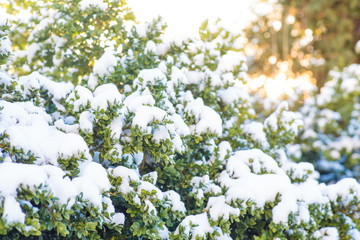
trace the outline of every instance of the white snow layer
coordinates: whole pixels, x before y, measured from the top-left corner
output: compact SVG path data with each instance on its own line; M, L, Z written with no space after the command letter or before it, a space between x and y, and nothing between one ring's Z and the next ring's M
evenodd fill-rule
M33 189L37 188L39 191L50 190L58 200L60 205L64 204L70 207L75 203L75 199L81 192L85 199L89 200L89 202L100 209L102 209L102 192L109 190L111 186L105 169L100 164L93 162L88 163L83 166L78 177L71 180L69 177L64 177L65 173L61 168L50 165L46 165L40 166L32 164L23 164L7 162L5 163L0 163L0 189L1 197L5 199L4 208L4 212L2 216L8 225L17 222L24 223L25 215L16 199L17 191L20 187Z
M93 72L95 74L102 78L111 74L114 70L114 68L117 64L120 58L115 56L116 53L112 48L108 47L107 49L106 47L104 54L94 63Z
M338 196L346 202L355 197L360 198L360 186L355 179L344 179L336 184L327 186L312 179L296 184L292 184L289 178L273 158L263 153L261 150L254 149L239 151L229 158L226 166L226 170L220 174L218 181L222 187L227 189L225 196L225 201L219 198L209 201L207 208L210 212L212 218L227 217L231 214L236 214L235 210L228 205L237 200L243 200L246 208L246 201L252 201L259 208L263 208L267 202L274 202L279 193L280 200L272 210L274 223L287 223L289 214L294 213L299 213L299 221L309 222L310 218L309 210L307 206L314 203L327 205L331 201L336 203Z

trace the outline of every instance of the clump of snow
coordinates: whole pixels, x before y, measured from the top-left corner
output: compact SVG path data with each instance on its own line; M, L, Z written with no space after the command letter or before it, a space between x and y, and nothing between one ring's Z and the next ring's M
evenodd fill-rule
M134 126L138 126L141 130L145 130L147 129L147 125L152 121L161 121L165 118L166 114L167 113L163 110L157 107L144 106L140 106L136 111L135 116L133 119L133 124Z
M164 192L164 199L168 199L171 203L171 207L172 211L179 211L184 213L185 212L186 212L185 204L181 201L180 196L178 193L172 190L171 190Z
M122 213L115 213L112 217L112 222L116 225L124 225L125 221L125 215Z
M209 175L205 175L201 177L198 177L196 176L191 179L190 185L194 187L193 188L192 192L196 194L196 198L200 199L204 197L204 193L211 193L216 195L221 193L221 189L218 185L214 183L214 181L209 178Z
M31 94L30 90L34 90L41 89L41 88L48 91L50 95L54 97L55 100L58 100L66 98L66 97L74 88L73 84L68 82L56 82L52 81L46 77L37 72L33 72L29 75L20 77L18 81L19 84L18 84L17 88L19 92L21 92L21 88L23 88L24 94L27 95Z
M119 57L115 57L116 53L113 48L107 47L109 48L106 48L103 55L94 63L93 72L95 74L102 78L109 75L113 72L114 72L114 69L117 64L119 60Z
M80 85L79 85L77 86L76 86L73 92L71 92L67 98L67 101L73 104L73 110L76 112L80 110L82 106L84 109L91 101L93 97L93 96L92 92L88 89Z
M109 105L120 104L122 101L123 97L120 93L115 84L111 83L107 83L109 84L104 84L97 87L93 93L94 97L91 101L91 106L93 110L104 109L102 110L107 110Z
M266 135L264 131L264 127L262 123L253 121L252 122L245 124L242 126L243 130L244 133L248 135L251 139L260 144L262 147L267 148L270 146L267 140Z
M115 168L110 170L109 170L112 176L116 177L120 177L121 179L122 180L118 190L123 193L127 194L135 190L134 189L134 188L130 186L130 182L136 182L140 181L139 174L132 169L127 168L123 166L119 166Z
M124 124L123 119L121 116L116 118L111 122L110 126L109 126L112 133L112 135L115 139L119 139L122 132L122 128Z
M278 165L276 161L259 150L245 150L239 151L229 158L226 166L226 170L221 173L218 180L222 188L226 188L225 199L225 203L229 205L238 200L242 200L245 208L246 202L250 201L254 203L257 208L263 208L267 202L274 202L278 196L281 196L279 201L272 210L273 218L273 223L287 223L289 214L294 213L299 213L299 221L309 222L310 218L310 214L308 208L308 204L327 204L331 201L335 201L338 196L348 196L351 200L354 196L358 197L359 191L359 186L354 179L350 180L345 180L338 185L331 186L319 185L317 181L313 179L308 179L304 182L296 185L291 183L290 179ZM355 193L349 197L350 191ZM218 208L217 211L222 211Z
M145 49L144 50L145 54L149 54L151 53L156 54L157 52L157 47L154 41L150 40L146 43Z
M234 86L226 89L222 89L218 91L218 95L225 104L229 105L241 99L242 101L247 100L249 99L249 95L243 87L239 86Z
M197 98L196 100L189 102L187 106L185 108L185 112L194 116L196 121L197 121L195 125L191 126L192 128L192 132L200 134L208 132L208 131L220 135L222 134L222 120L219 114L209 107L204 105L203 101L201 98Z
M0 115L3 116L0 121L2 127L0 130L8 135L8 139L11 146L18 149L22 149L26 152L30 151L37 158L36 162L39 164L50 163L58 166L57 160L60 158L69 158L73 156L78 157L82 152L87 160L92 160L86 143L79 135L72 133L67 133L57 130L55 126L50 126L51 118L41 109L28 102L22 103L9 103L1 100L0 105L5 107L1 110Z
M10 55L8 54L12 53L12 50L11 45L12 45L10 40L6 37L7 38L0 38L0 55Z
M225 200L225 196L221 195L223 196L211 197L209 199L206 209L209 212L211 219L215 221L221 218L225 220L229 220L230 216L233 215L237 216L241 213L239 208L234 208L227 204Z
M93 116L89 111L85 111L81 113L79 117L79 127L82 131L90 133L93 133Z
M25 152L31 151L37 159L36 161L38 164L49 163L54 165L58 165L57 160L60 158L69 158L73 156L78 157L80 153L84 153L85 157L91 160L91 156L86 143L79 135L71 133L67 134L57 130L53 127L41 124L42 125L22 126L12 126L7 129L6 133L9 137L9 141L12 146L18 149L24 149Z
M209 220L207 216L207 213L202 213L200 214L187 216L179 225L185 227L184 232L187 235L192 235L191 240L194 240L198 238L206 238L206 234L214 232L214 228L210 226ZM179 227L175 230L175 235L179 234ZM193 227L190 226L192 225Z
M190 128L188 126L184 121L182 117L178 114L175 114L171 116L170 115L170 119L174 122L174 126L177 133L181 136L186 136L190 134Z
M20 208L20 203L16 201L15 197L11 196L7 196L4 201L4 205L2 218L5 219L5 223L8 225L10 225L14 223L20 223L24 224L25 222L25 213L23 213L21 207Z
M286 102L282 102L278 107L275 112L274 112L265 120L264 125L268 127L270 129L275 132L278 131L279 126L280 127L284 127L285 131L290 131L294 134L297 135L300 127L301 126L303 125L303 121L298 118L294 112L288 111L288 103Z
M332 240L339 239L339 235L338 230L334 227L324 227L316 231L312 234L312 238L313 237L317 239L322 238L320 239L327 240Z
M330 185L327 187L325 192L331 201L336 202L338 197L339 198L345 200L349 198L350 199L355 196L358 199L360 199L360 186L356 180L352 178L346 178L341 180L335 184Z
M17 189L21 186L33 188L35 186L44 185L47 178L46 176L39 166L30 164L21 164L6 162L8 163L0 163L0 192L2 196L6 196L11 195L15 197L17 193Z
M165 85L167 81L166 77L162 71L158 68L153 68L155 69L144 69L139 72L138 76L139 77L134 80L133 85L134 86L141 85L139 86L145 87L150 84L151 85L155 85L161 83Z
M187 79L188 79L188 83L191 84L200 84L201 81L205 80L206 74L202 72L193 71L189 71L184 73Z
M217 67L216 71L220 73L229 72L233 70L237 66L241 66L243 71L247 71L246 70L244 63L245 61L246 63L246 58L243 54L242 52L228 51L220 60Z

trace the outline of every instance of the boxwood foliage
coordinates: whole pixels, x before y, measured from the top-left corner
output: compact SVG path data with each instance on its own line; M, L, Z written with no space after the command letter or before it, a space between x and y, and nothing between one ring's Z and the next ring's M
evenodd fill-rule
M21 53L29 54L36 43L36 54L26 59L30 74L24 76L24 65L19 69L19 55L7 65L14 68L15 74L0 73L0 234L3 239L290 239L360 239L359 223L360 186L355 179L347 178L331 185L319 184L318 175L311 163L295 163L286 156L286 146L293 141L302 125L302 121L283 103L264 121L257 119L246 86L246 65L241 46L240 36L232 34L218 23L204 22L197 37L168 42L163 37L164 24L160 18L145 24L125 24L128 14L115 6L126 6L123 1L72 1L31 3L14 1L11 10L15 13L25 7L33 14L28 31L30 38ZM82 47L92 39L94 45L99 34L105 44L97 46L91 54ZM62 37L63 45L52 47L50 39L68 31L75 35ZM12 37L16 42L23 42L17 31L25 31L15 27ZM111 35L110 26L121 30L120 35ZM81 33L89 23L88 36ZM49 15L41 17L42 11Z

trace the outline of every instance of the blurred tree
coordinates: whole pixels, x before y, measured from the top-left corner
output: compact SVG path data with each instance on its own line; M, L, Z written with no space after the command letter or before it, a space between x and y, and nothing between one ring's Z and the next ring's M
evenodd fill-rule
M341 1L335 0L280 0L275 3L267 0L266 3L271 5L272 11L262 15L248 27L247 34L251 45L255 46L255 52L253 60L249 65L250 73L257 73L261 72L270 75L275 73L279 62L288 61L289 68L295 73L301 73L310 69L317 80L317 85L321 87L325 83L329 70L335 67L342 68L354 62L360 62L360 55L355 53L355 47L356 43L360 38L360 0L345 0Z

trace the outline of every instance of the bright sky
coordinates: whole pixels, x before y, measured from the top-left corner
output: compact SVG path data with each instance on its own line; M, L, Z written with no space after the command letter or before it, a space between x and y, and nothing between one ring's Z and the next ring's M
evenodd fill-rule
M174 36L185 33L195 35L198 31L200 24L206 19L215 20L220 17L229 29L233 29L235 31L243 28L252 16L250 9L250 4L255 1L251 0L171 0L128 0L128 4L132 7L138 20L141 21L147 21L160 15L164 18L168 25L168 31L171 36Z

